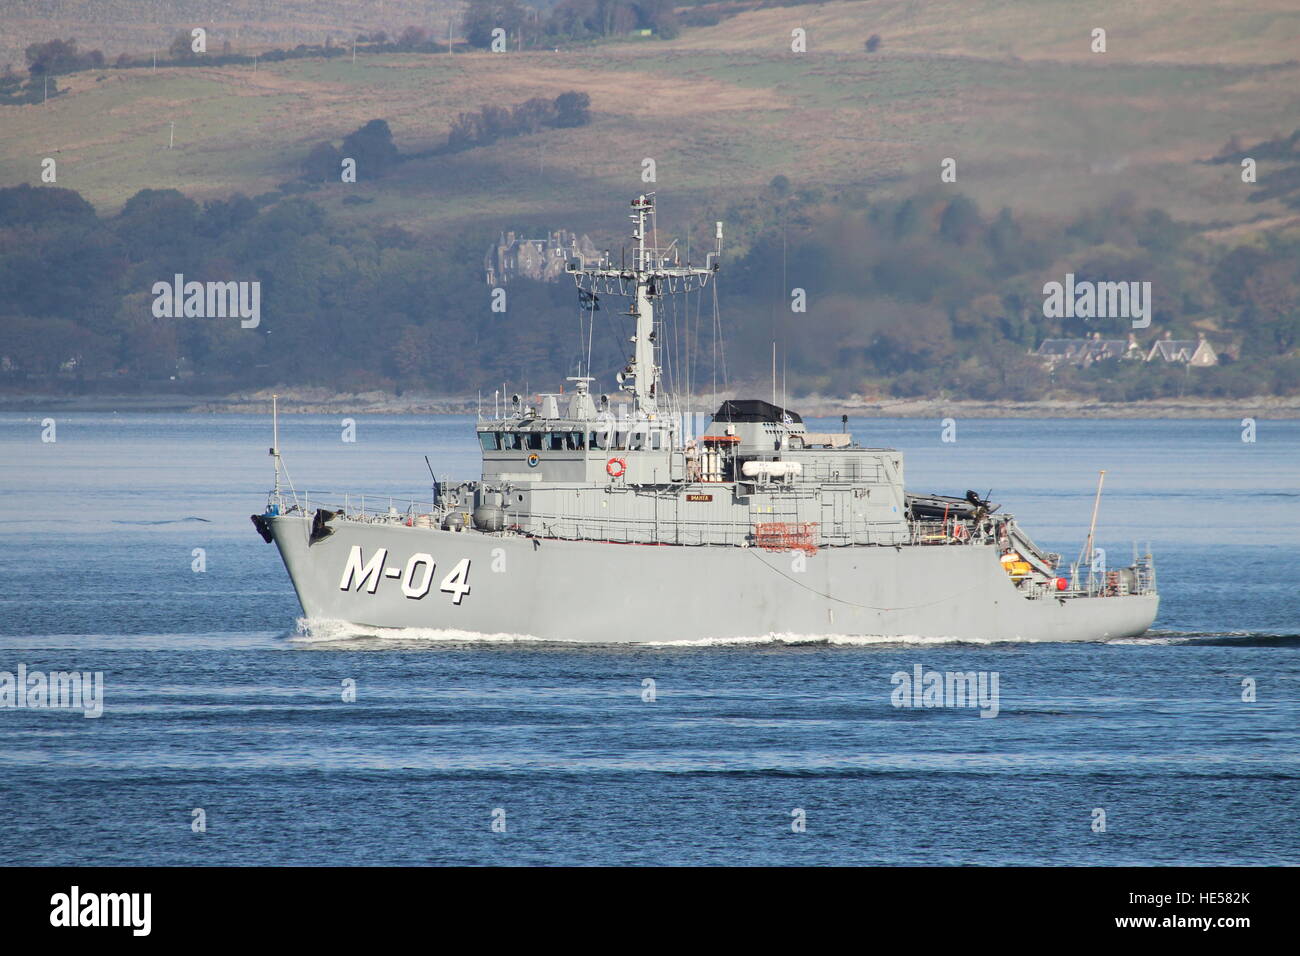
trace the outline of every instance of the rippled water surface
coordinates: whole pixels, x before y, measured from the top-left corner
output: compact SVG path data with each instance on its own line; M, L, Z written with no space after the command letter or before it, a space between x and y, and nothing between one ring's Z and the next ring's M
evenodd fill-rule
M957 443L941 443L938 421L850 421L859 442L902 448L913 491L990 491L1044 547L1074 557L1086 533L1098 469L1108 469L1097 538L1115 564L1151 542L1163 599L1155 630L1143 640L1075 645L758 639L721 646L585 647L561 643L465 640L420 631L389 635L325 625L300 634L297 603L280 561L248 523L270 483L268 422L249 416L71 414L57 419L57 442L41 442L41 415L0 415L0 670L103 672L103 716L89 720L76 711L0 708L0 863L286 864L809 863L1300 863L1300 820L1300 423L1259 421L1257 442L1242 443L1240 421L959 421ZM299 415L281 420L281 445L298 488L427 498L426 453L441 476L474 477L478 460L469 418L358 418L356 443L342 443L339 419ZM997 717L982 718L977 708L894 707L892 676L922 670L997 673ZM207 832L193 832L194 809L203 808Z

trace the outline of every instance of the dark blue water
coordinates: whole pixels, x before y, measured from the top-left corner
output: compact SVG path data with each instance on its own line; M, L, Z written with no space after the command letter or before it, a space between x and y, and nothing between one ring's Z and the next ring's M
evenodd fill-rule
M69 710L0 709L0 864L863 863L1270 864L1300 862L1300 596L1300 423L1260 421L1256 443L1242 443L1240 422L961 421L956 444L941 443L938 421L851 422L859 441L904 449L909 486L926 492L992 491L1043 546L1074 558L1086 532L1098 469L1108 469L1098 534L1113 566L1130 557L1134 538L1155 551L1163 604L1151 638L1107 644L826 643L634 648L376 638L298 639L297 604L276 552L257 537L246 516L260 509L270 478L267 422L248 416L71 415L57 418L57 442L41 443L41 416L0 415L0 669L103 671L104 716L91 720ZM297 487L424 497L426 452L441 474L473 477L478 456L466 418L358 418L356 443L343 443L337 418L287 417L280 440ZM1001 709L991 720L968 708L894 708L892 673L923 669L998 672ZM193 809L205 810L207 832L192 832ZM807 832L792 832L792 810L805 811ZM345 680L356 681L356 702L342 700ZM1245 679L1255 681L1256 701L1242 701ZM492 830L493 811L504 810L505 833ZM644 679L655 681L656 700L642 700ZM1106 832L1093 832L1096 810L1105 811ZM207 570L191 570L200 547Z

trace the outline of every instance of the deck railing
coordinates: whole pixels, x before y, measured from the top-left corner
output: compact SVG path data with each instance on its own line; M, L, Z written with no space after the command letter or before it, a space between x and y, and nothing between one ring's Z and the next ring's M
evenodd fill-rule
M692 545L765 545L762 529L750 520L722 521L711 519L601 517L533 511L524 516L527 525L513 524L507 511L507 529L551 537L581 540ZM903 531L891 522L884 527L859 523L808 523L811 534L799 544L803 549L810 543L818 547L877 545L954 546L989 543L989 534L962 521L911 520ZM415 516L426 516L437 525L448 512L472 512L472 501L452 505L402 495L300 490L290 506L281 498L281 509L285 514L300 510L309 516L320 508L335 512L352 520L365 523L409 524Z
M431 501L397 495L341 493L315 490L298 491L294 504L282 508L284 513L291 513L298 509L308 516L320 509L332 511L345 516L350 520L369 523L404 523L406 518L421 514L439 519L448 509Z
M746 520L728 522L704 519L609 518L529 512L527 528L512 523L508 512L504 534L521 533L564 539L623 543L771 547L787 543L791 549L807 550L818 547L855 546L962 546L994 544L996 532L957 520L922 519L909 521L905 532L853 525L849 530L832 530L815 522L799 524L800 539L778 542L771 536L771 527ZM300 511L309 518L318 509L330 510L359 523L428 526L438 527L449 512L471 512L472 501L453 505L391 494L351 493L305 490L291 497L270 495L267 503L279 505L281 514ZM1149 552L1130 567L1089 575L1085 570L1072 566L1065 591L1056 588L1054 581L1027 580L1020 593L1030 599L1118 596L1155 593L1155 568Z

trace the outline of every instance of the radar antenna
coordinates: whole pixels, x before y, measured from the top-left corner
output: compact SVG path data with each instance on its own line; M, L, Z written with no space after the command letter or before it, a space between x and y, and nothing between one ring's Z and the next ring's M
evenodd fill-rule
M636 413L653 420L660 411L662 369L658 360L659 345L654 302L665 295L689 292L703 287L720 268L722 223L716 224L716 250L707 255L705 266L680 265L674 245L663 248L647 243L647 227L657 235L653 192L631 200L632 238L637 242L632 263L615 266L607 255L589 266L581 255L566 264L566 271L573 276L580 291L589 296L599 294L624 296L632 300L627 314L635 320L633 355L618 377L620 388L633 394Z

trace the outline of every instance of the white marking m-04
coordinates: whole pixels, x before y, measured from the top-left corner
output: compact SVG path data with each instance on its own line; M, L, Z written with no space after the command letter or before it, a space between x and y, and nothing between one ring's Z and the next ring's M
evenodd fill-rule
M361 546L355 545L351 548L338 589L347 591L351 588L353 580L357 579L356 587L358 591L365 587L368 593L375 594L388 552L385 548L378 549L370 560L363 565L363 555Z
M382 547L376 551L369 561L365 561L361 546L355 544L350 550L339 585L340 590L348 591L354 588L359 593L363 591L374 595L382 578L386 577L400 580L401 589L406 598L416 600L424 598L430 591L436 564L432 555L422 552L413 554L406 563L404 571L399 567L386 567L385 562L390 552ZM460 605L465 595L472 591L468 581L471 562L470 558L461 558L440 583L440 591L451 594L453 604Z

